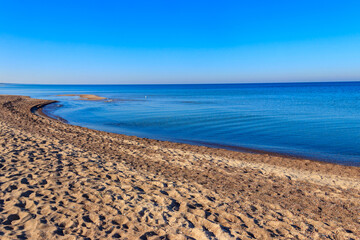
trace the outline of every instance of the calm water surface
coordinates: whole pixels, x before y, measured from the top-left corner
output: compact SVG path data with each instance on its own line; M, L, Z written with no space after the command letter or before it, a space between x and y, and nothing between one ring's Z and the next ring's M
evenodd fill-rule
M289 154L348 165L360 166L360 82L347 82L345 83L308 83L274 84L222 84L200 85L65 85L26 85L10 84L0 85L0 94L11 94L26 95L37 98L58 100L59 104L46 107L47 112L64 118L71 124L78 125L100 130L163 140L196 143L208 145L219 144L231 147L242 147ZM74 97L59 97L54 95L72 93L78 94L85 93L94 94L112 99L111 102L99 101L95 102L78 100Z

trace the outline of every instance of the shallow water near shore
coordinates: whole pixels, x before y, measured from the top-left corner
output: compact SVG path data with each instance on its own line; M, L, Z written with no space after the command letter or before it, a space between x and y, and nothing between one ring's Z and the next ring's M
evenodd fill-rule
M60 102L44 107L44 113L57 116L65 119L71 124L83 126L99 130L156 139L193 143L204 145L226 147L241 147L293 155L347 165L360 166L360 82L346 82L342 83L304 83L270 84L224 84L180 85L32 85L6 84L0 86L0 94L25 95L35 98L57 100ZM93 94L107 98L112 101L85 101L69 96L55 96L59 94Z

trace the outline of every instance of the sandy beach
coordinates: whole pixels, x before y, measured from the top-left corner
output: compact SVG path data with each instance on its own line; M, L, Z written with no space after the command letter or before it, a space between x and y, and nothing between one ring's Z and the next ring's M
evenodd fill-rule
M0 239L201 239L360 239L360 168L266 154L245 153L199 146L147 139L103 132L72 125L53 119L44 117L39 110L44 105L53 101L33 99L28 97L1 95L0 100L0 189Z

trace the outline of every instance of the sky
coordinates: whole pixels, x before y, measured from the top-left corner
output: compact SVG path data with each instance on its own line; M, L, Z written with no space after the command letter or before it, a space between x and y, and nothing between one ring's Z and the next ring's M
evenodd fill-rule
M298 1L279 0L267 1L245 0L199 1L178 0L86 1L54 0L50 1L24 0L0 0L0 82L14 83L67 84L128 84L195 83L301 82L310 81L351 81L360 80L360 1L310 1L306 0Z

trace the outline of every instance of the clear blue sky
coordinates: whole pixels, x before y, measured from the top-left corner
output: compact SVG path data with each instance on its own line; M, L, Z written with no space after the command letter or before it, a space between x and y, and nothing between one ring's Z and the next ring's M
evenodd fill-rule
M185 0L141 1L72 1L0 0L0 82L41 83L200 83L260 82L360 80L360 1L288 1L235 1L189 1Z

